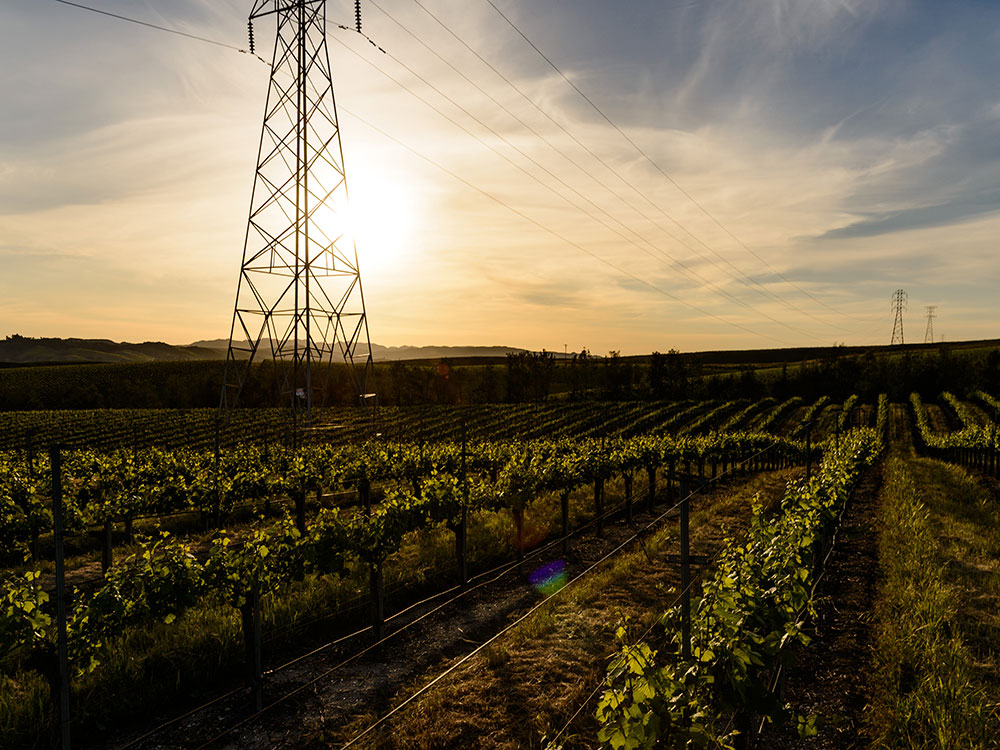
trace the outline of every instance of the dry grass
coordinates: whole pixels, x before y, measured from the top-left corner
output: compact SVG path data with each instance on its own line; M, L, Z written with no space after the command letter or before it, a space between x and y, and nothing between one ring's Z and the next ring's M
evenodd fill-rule
M881 513L880 561L884 576L876 609L871 701L866 714L874 748L994 748L1000 726L997 705L1000 694L997 671L1000 666L1000 616L996 606L1000 589L1000 567L996 558L1000 549L1000 507L963 469L928 459L905 459L898 455L888 459Z

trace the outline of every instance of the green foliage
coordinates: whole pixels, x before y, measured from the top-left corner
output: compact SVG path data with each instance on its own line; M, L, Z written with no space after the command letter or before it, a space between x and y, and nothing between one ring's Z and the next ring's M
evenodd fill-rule
M247 536L236 541L223 530L213 538L204 567L206 584L232 606L239 608L245 605L251 593L251 587L256 585L261 595L271 592L289 580L303 578L306 565L305 557L301 554L303 537L290 518L285 517L279 524L256 528Z
M843 404L840 412L838 416L838 428L842 431L846 430L850 425L850 421L851 413L860 398L857 394L852 394Z
M29 571L20 577L4 576L0 582L0 658L5 657L11 652L26 646L33 646L36 642L47 638L53 626L53 618L44 610L49 597L39 584L38 579L41 574L36 571Z
M799 425L796 426L791 435L797 436L805 433L805 424L817 418L822 409L828 404L830 400L829 396L823 395L807 408Z
M770 410L759 423L753 426L754 430L760 432L768 432L778 420L802 402L802 398L798 396L793 396Z
M959 405L956 409L960 417L964 414L962 429L945 434L935 432L929 421L926 409L919 394L913 392L910 396L910 402L917 426L919 437L925 446L936 449L961 448L985 448L997 446L997 431L995 426L986 427L976 424L974 419L951 394L945 392L944 397L952 402L952 406Z
M887 438L888 421L889 411L889 402L888 395L883 393L879 395L878 402L876 420L876 433L884 439Z
M829 452L812 481L789 486L778 515L768 519L757 506L746 540L729 539L718 559L715 574L706 582L692 617L692 658L680 658L679 606L671 608L662 619L673 640L673 653L658 651L646 643L624 644L607 671L607 687L597 708L602 746L612 748L651 748L686 743L690 747L731 747L734 734L718 732L726 713L749 712L780 720L788 713L772 694L769 684L771 671L789 643L808 641L801 630L803 616L809 612L813 579L812 555L818 540L833 528L850 488L881 451L881 441L873 430L861 429L846 435L839 450Z
M96 637L104 637L147 618L159 618L169 623L190 607L195 605L206 588L203 569L187 545L162 532L157 536L143 542L140 550L106 572L106 584L95 593L87 605L90 627Z
M14 463L6 464L0 459L0 562L17 562L27 556L29 540L41 529L51 525L51 511L41 496L36 482L28 477L25 471Z

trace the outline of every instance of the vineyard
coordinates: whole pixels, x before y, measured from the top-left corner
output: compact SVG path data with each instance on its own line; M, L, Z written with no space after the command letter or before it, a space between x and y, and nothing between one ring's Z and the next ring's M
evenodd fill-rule
M905 405L828 397L694 402L597 402L383 408L375 425L352 410L321 409L307 431L293 432L279 411L243 410L222 426L208 409L0 413L0 552L4 596L0 613L0 722L6 747L46 747L71 727L78 747L266 746L273 726L324 746L447 746L448 718L434 730L416 715L436 715L449 691L517 690L497 675L520 668L518 658L551 659L556 644L579 678L519 699L537 715L494 717L495 729L520 744L544 742L555 747L740 746L770 726L815 734L818 716L782 697L797 660L810 649L816 597L857 485L909 436L919 452L990 478L997 475L996 398L979 391L964 399L946 391L930 406L914 393ZM525 633L561 633L548 648L527 644ZM393 676L379 687L370 676L384 672ZM591 608L586 625L573 614Z

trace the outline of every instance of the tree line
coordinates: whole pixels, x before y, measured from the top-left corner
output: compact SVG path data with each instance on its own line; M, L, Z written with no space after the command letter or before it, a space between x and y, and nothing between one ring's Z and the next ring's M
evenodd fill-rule
M1000 349L953 349L943 345L933 350L845 354L836 346L823 357L796 363L763 366L739 365L728 370L704 364L697 356L672 350L643 357L624 357L615 351L596 357L585 349L567 359L546 351L509 353L505 360L489 360L484 364L443 360L434 363L397 361L376 363L375 371L379 402L385 405L536 402L556 398L570 400L660 400L775 397L781 401L795 394L809 400L824 395L840 400L854 394L870 402L885 392L895 401L905 401L913 391L931 399L946 390L959 393L977 391L1000 393ZM219 361L197 361L14 367L0 369L0 410L132 408L211 408L218 405L224 369ZM242 407L278 406L280 372L271 362L256 365L240 399ZM353 405L356 401L349 371L343 364L332 364L314 380L324 385L315 402L330 405Z

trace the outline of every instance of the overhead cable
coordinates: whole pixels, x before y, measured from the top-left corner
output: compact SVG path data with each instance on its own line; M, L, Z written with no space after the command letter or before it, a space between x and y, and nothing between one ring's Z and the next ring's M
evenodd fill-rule
M570 86L640 155L706 216L741 247L779 277L818 304L839 315L846 315L827 304L771 266L767 261L741 240L701 203L686 190L630 137L539 48L492 0L485 0L521 38Z

